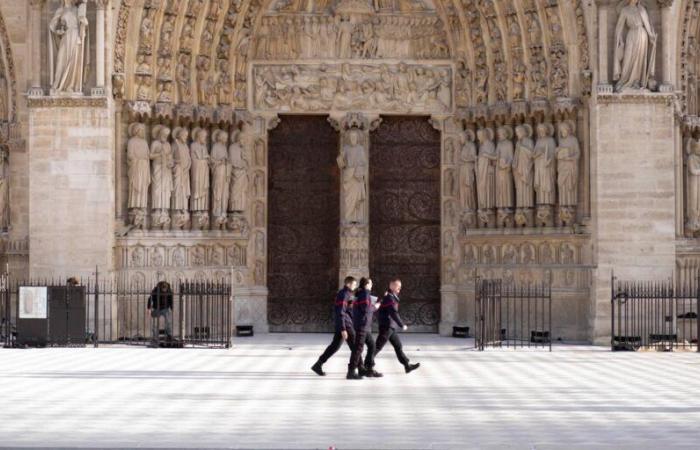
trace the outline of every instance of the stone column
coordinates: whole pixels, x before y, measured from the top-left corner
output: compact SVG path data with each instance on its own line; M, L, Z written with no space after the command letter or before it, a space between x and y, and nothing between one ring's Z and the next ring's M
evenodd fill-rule
M608 49L609 38L608 35L608 23L610 12L610 6L606 4L599 4L598 7L598 53L599 61L598 84L598 93L609 93L613 91L613 88L609 80L609 61L610 55Z
M105 83L105 11L110 0L95 0L96 10L96 43L95 47L96 51L96 84L91 93L94 96L102 96L106 93L104 89Z
M440 229L441 235L441 314L439 326L439 334L446 336L451 335L455 325L466 325L468 317L458 317L460 292L466 292L460 286L459 274L460 258L458 241L459 229L476 220L473 212L460 211L459 187L447 181L458 179L459 167L459 134L464 130L461 121L451 116L431 116L431 123L433 127L441 132L441 225ZM467 298L462 298L465 303Z
M357 278L368 276L369 272L369 156L370 131L376 130L382 120L377 116L371 117L358 113L349 113L343 116L330 116L329 121L336 130L340 132L340 147L337 161L340 169L340 241L339 286L346 276L353 276Z
M30 5L30 49L31 55L30 59L31 63L31 76L30 87L28 91L28 96L42 96L44 93L41 84L41 14L45 0L31 0Z
M660 39L661 39L662 77L660 88L660 92L673 92L673 76L675 61L674 43L676 34L675 23L672 11L674 0L657 0L657 4L661 10L661 15L662 27Z

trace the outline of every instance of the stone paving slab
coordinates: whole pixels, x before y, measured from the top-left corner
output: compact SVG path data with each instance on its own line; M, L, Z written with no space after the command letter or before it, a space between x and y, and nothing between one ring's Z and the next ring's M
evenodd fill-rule
M385 378L350 381L343 379L349 353L345 347L324 367L330 375L319 378L308 369L330 339L330 334L289 335L275 334L237 340L230 350L114 348L0 350L0 447L316 449L470 449L646 449L697 448L700 436L700 353L612 353L601 347L555 345L554 352L472 351L473 341L426 335L403 335L407 355L423 367L407 376L388 347L376 361Z

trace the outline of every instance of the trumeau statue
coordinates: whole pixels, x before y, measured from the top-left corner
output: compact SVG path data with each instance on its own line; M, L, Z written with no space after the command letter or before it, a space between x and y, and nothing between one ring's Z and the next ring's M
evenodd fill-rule
M51 93L82 93L84 79L89 63L89 52L88 23L86 15L87 1L63 0L63 5L57 9L49 24L49 34L50 38L49 53L51 81Z
M246 159L246 153L241 141L242 134L239 130L233 133L232 142L228 150L228 156L232 171L230 188L229 205L228 209L232 212L239 213L243 212L246 208L249 191L250 180L248 172L248 163Z
M173 175L172 171L174 164L171 145L168 141L170 133L170 129L161 125L156 125L152 131L153 140L152 142L149 156L152 162L152 207L154 211L153 218L153 226L165 228L170 224L169 210L171 205L171 197L173 189Z
M650 22L646 8L641 4L640 0L624 0L625 5L620 12L616 26L615 39L614 68L613 78L616 82L615 89L621 92L624 88L639 89L654 88L654 80L656 45L657 36Z
M190 193L191 192L190 179L191 160L189 147L187 146L188 132L186 128L176 127L172 134L175 139L173 146L173 197L172 208L174 211L174 224L176 228L181 229L185 226L189 218L188 214Z
M460 134L459 172L459 187L461 204L463 211L474 211L477 209L476 198L476 170L477 154L474 131L468 129Z
M228 141L228 133L222 130L215 130L212 135L213 144L211 154L212 186L212 216L216 229L221 229L225 228L228 203L229 189L229 185L231 177L231 169L229 162L227 145Z
M687 150L688 154L687 159L687 220L686 227L691 234L697 233L700 229L700 140L691 138L688 144Z
M128 198L128 207L132 216L132 223L138 227L145 228L145 212L148 205L148 190L151 182L150 169L150 160L148 143L145 138L145 125L138 123L131 123L128 128L129 139L127 146L128 176L129 181Z
M350 130L348 133L348 143L342 146L340 153L337 159L338 165L342 172L342 180L344 203L344 219L346 223L366 223L366 218L367 190L366 179L366 175L368 164L365 148L360 142L360 130Z

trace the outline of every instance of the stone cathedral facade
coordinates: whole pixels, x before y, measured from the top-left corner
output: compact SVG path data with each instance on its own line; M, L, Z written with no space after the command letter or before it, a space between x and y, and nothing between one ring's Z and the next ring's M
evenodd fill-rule
M320 331L328 328L328 302L342 277L371 275L380 286L396 274L404 279L403 313L417 331L449 333L456 324L473 324L475 277L553 284L553 338L601 343L609 339L611 277L655 280L675 276L683 282L694 283L700 264L700 1L688 0L2 0L0 14L0 260L14 277L88 275L98 268L100 275L149 285L160 279L230 279L234 285L234 323L256 325L256 331Z

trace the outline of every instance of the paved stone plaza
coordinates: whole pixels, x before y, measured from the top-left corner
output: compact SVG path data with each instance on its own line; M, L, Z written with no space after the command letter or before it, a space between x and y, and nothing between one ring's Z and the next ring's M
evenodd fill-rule
M699 393L700 355L693 353L613 353L596 346L555 346L554 352L493 350L481 353L469 349L471 341L425 335L404 335L408 355L423 365L418 371L406 376L389 349L377 359L384 378L350 382L343 378L348 352L345 348L327 364L328 377L320 378L307 370L330 338L325 334L294 335L276 334L239 340L231 350L161 350L132 348L5 350L0 351L0 446L251 448L278 449L433 449L500 448L524 449L653 448L696 448L700 433L700 402Z

